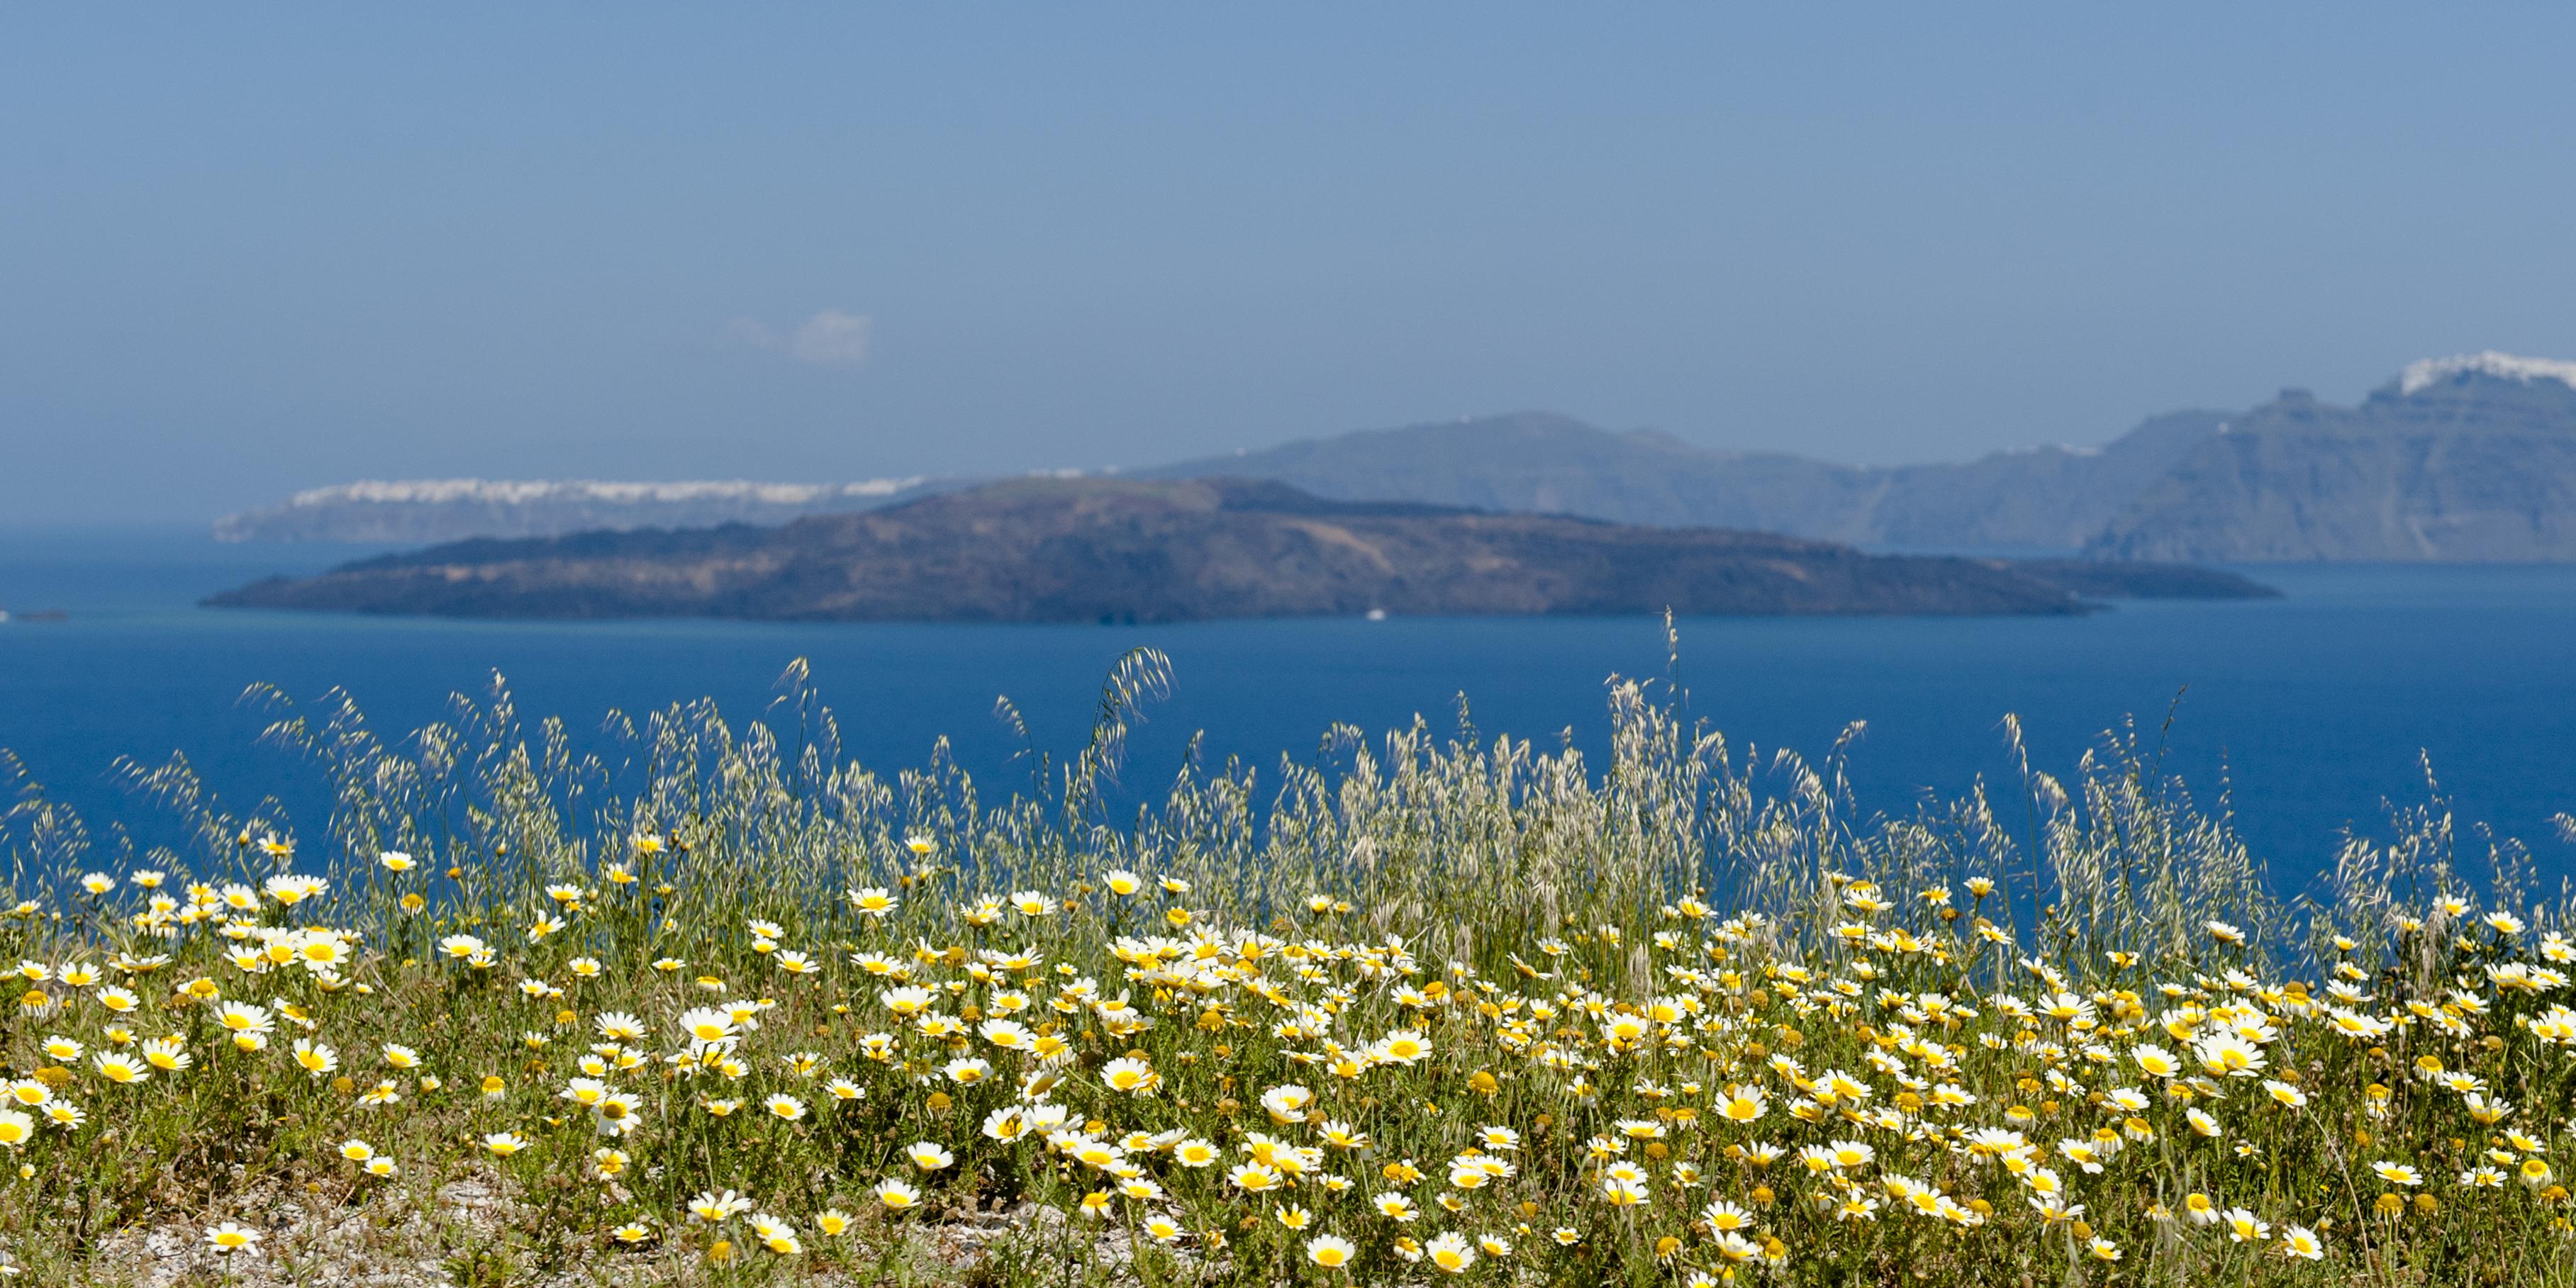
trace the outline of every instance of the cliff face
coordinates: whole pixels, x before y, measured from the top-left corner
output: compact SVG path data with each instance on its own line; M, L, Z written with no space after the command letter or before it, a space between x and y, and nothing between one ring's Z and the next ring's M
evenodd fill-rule
M2332 407L2296 390L2227 424L2111 520L2087 550L2107 556L2144 559L2527 562L2576 560L2576 383L2576 370L2481 355L2417 367L2355 408Z
M1330 502L1271 481L1214 480L1024 480L858 514L808 518L781 527L594 533L554 539L474 541L354 563L310 579L260 582L209 601L227 606L507 617L710 616L805 620L1144 621L1387 612L1406 615L1683 613L1688 614L2066 614L2085 606L2051 579L1982 560L1869 556L1843 546L1733 530L1628 527L1565 517L1479 513L1418 504Z

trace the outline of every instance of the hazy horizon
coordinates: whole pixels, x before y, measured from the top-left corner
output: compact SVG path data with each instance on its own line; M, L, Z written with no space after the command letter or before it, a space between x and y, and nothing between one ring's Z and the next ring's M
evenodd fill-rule
M82 10L14 15L0 44L0 170L0 527L195 523L357 477L837 479L1145 465L1357 430L1538 408L1718 448L1787 451L1863 465L1966 458L2039 443L2097 444L2170 409L2248 407L2291 385L2349 403L2414 359L2484 349L2576 358L2563 214L2576 192L2558 65L2576 14L2537 6L2446 21L2378 6L2070 11L2036 6L1812 11L1301 8L1292 14L1187 9L695 10L169 11L119 25Z

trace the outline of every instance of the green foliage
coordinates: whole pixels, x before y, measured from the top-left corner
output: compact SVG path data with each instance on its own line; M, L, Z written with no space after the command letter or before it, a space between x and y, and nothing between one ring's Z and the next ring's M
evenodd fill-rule
M388 740L339 693L306 710L276 692L267 739L310 758L336 802L303 833L273 800L233 807L180 762L122 767L166 843L119 819L104 846L75 814L23 783L0 828L20 899L0 945L29 963L0 1043L20 1104L81 1117L15 1145L0 1238L23 1266L112 1282L149 1231L179 1229L206 1274L329 1257L427 1255L455 1282L1415 1282L1444 1277L1438 1233L1470 1241L1463 1279L1680 1284L1697 1275L1818 1283L2574 1282L2565 1189L2576 1015L2563 1016L2569 902L2539 900L2524 846L2481 836L2473 882L2440 792L2345 846L2323 893L2281 898L2221 808L2204 811L2136 729L2118 731L2062 779L2023 765L2017 780L1892 814L1863 812L1845 771L1857 727L1818 761L1741 747L1685 718L1668 685L1613 681L1607 759L1459 730L1328 731L1312 761L1186 766L1154 793L1120 782L1128 724L1170 684L1166 660L1139 649L1108 677L1088 745L1059 766L1031 752L1028 788L988 799L945 750L889 779L848 761L800 662L765 719L734 726L705 701L609 721L608 752L580 754L557 720L527 730L502 684L431 726ZM275 1235L229 1267L198 1236L219 1214ZM2193 1193L2266 1224L2243 1241L2190 1219ZM2262 1067L2231 1077L2203 1047L2239 1037ZM162 1039L188 1061L111 1077ZM1748 1214L1738 1240L1702 1207L1715 1199ZM1353 1245L1346 1267L1319 1265L1324 1233ZM889 1178L917 1185L918 1203L880 1199Z

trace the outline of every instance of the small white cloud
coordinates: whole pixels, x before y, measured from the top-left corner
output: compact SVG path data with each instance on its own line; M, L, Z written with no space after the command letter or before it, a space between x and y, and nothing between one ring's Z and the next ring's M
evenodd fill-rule
M737 319L727 328L735 337L754 346L775 350L799 361L822 367L856 368L865 362L871 344L872 318L829 307L814 314L792 330L783 333L755 319Z
M870 345L871 319L863 315L854 315L835 309L826 309L815 314L799 327L789 339L786 350L794 358L817 365L855 367L865 360Z

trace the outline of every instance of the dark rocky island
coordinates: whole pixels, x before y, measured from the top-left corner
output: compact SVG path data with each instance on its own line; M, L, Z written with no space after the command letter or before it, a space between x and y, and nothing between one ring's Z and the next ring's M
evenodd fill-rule
M2130 588L2233 597L2270 592L2227 574L2150 565L2064 563L2032 566L1964 558L1869 555L1839 544L1716 528L1644 528L1562 516L1490 513L1418 503L1329 501L1272 481L1048 480L1015 481L860 513L807 517L783 526L585 533L551 538L466 541L355 562L311 578L266 580L211 598L215 606L487 617L597 618L655 616L861 621L1157 621L1274 616L1684 613L1742 615L2069 614L2087 611L2088 601Z

